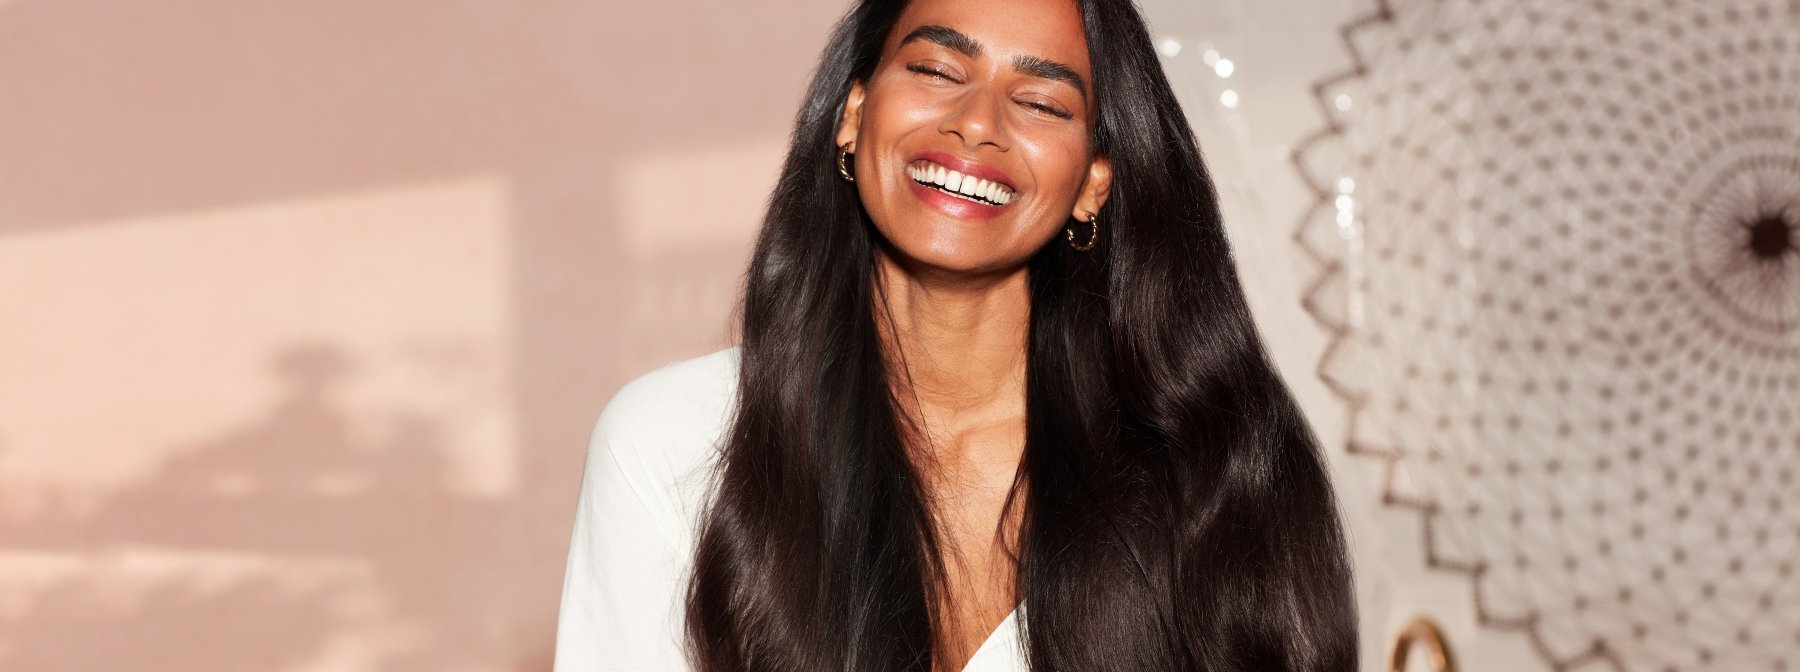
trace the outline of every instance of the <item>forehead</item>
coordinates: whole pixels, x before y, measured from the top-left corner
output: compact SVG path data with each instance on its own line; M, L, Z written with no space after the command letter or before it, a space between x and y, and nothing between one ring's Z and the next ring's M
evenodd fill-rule
M1016 56L1033 56L1064 63L1088 79L1090 71L1086 41L1079 9L1073 0L911 0L884 44L884 54L892 55L902 39L920 25L936 25L951 28L982 44L983 56L1004 61Z

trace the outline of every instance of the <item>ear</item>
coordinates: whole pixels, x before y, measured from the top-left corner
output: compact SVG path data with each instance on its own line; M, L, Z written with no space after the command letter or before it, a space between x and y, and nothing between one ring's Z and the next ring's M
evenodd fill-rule
M865 89L861 80L853 82L840 116L840 121L836 136L836 145L841 147L848 143L853 143L860 134L861 110L865 95ZM854 152L854 144L850 149Z
M1097 154L1091 162L1085 179L1071 216L1080 221L1089 221L1099 210L1109 198L1112 176L1110 157Z

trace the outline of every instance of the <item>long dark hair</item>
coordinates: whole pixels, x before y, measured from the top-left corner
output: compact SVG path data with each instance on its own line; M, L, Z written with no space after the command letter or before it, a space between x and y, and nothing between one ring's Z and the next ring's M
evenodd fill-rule
M1034 670L1354 670L1357 656L1356 615L1343 535L1318 443L1263 349L1234 267L1210 175L1131 0L1079 0L1099 108L1093 147L1112 161L1114 180L1099 246L1084 254L1055 238L1028 262L1031 297L1025 451L1010 503L1024 506L1016 593L1027 605L1020 622ZM741 312L740 386L713 496L702 522L686 609L688 645L696 668L705 671L930 670L942 575L929 505L905 448L880 334L882 298L873 277L880 238L853 188L836 175L834 135L851 82L869 78L905 0L863 0L837 25L812 81L748 271Z

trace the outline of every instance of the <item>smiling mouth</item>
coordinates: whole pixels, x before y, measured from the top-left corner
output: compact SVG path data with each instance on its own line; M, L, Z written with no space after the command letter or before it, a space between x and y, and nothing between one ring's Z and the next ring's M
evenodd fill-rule
M952 196L973 202L996 207L1008 204L1017 194L1004 185L981 178L971 177L926 160L920 160L906 167L909 177L920 184Z

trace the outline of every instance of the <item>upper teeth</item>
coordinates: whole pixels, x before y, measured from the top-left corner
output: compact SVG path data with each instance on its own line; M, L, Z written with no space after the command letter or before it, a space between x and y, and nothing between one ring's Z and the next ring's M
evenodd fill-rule
M928 161L918 161L907 168L910 177L916 181L938 185L948 191L985 199L993 203L1004 204L1009 203L1014 194L1008 188L998 183L966 175Z

